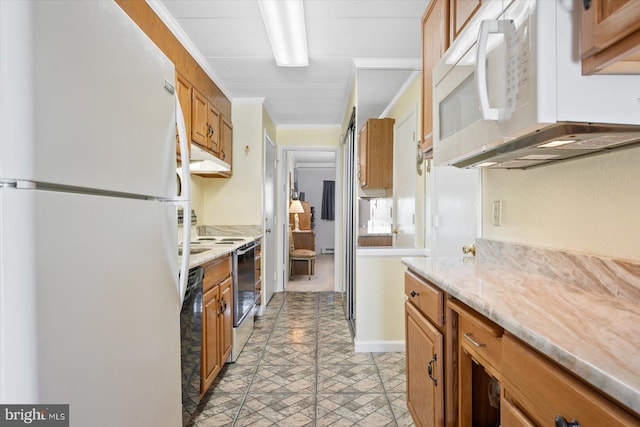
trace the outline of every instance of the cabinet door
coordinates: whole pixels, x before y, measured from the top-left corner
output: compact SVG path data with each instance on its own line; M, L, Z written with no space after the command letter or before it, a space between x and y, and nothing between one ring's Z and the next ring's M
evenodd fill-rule
M359 182L361 187L367 187L367 178L368 174L367 165L367 159L368 155L367 150L367 139L368 135L367 128L368 123L364 123L366 124L360 129L358 136L358 174Z
M208 147L213 154L219 157L220 147L220 113L211 103L207 103L207 123L209 140L208 141Z
M451 0L451 7L452 41L456 38L480 7L482 4L482 0Z
M219 325L220 363L224 363L230 356L232 349L232 329L233 325L232 318L233 299L232 292L232 278L230 277L219 285L221 310Z
M207 108L208 104L206 99L196 88L192 88L191 119L191 140L204 148L208 148L209 130L207 124Z
M415 309L411 303L405 302L406 343L407 383L407 405L416 425L420 427L438 427L444 425L443 360L443 335Z
M433 0L429 5L423 16L422 27L422 58L423 64L422 87L422 128L421 151L426 154L426 158L432 158L433 136L433 98L432 75L433 69L448 47L449 45L448 12L449 8L448 4L448 0Z
M191 142L191 108L192 86L183 75L176 71L176 89L178 100L179 100L185 123L185 126L187 134L187 141ZM180 159L180 148L176 129L176 152ZM190 152L189 152L186 158L190 157ZM190 143L188 146L190 151Z
M220 153L219 158L225 162L232 166L233 144L233 129L231 123L225 116L221 115L220 118L220 139L221 137L220 145Z
M220 309L219 286L215 286L203 294L203 324L201 378L201 393L206 392L212 383L215 377L221 368L219 337L219 327Z
M581 48L583 63L583 74L601 73L607 73L635 74L640 73L640 2L636 0L592 0L590 7L585 10L582 6Z

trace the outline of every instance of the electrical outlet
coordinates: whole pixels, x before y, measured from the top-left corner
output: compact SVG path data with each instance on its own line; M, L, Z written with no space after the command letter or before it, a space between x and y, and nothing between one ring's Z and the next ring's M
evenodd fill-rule
M501 226L502 224L502 201L498 200L494 201L493 201L492 205L493 211L493 226Z

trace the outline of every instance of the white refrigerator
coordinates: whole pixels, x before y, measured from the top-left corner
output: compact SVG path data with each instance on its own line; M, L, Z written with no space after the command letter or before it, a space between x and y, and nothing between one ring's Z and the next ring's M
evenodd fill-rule
M113 1L1 1L0 9L0 404L69 404L70 426L181 426L180 342L179 321L181 295L177 249L176 180L175 134L176 130L176 98L171 91L175 73L173 64L164 55Z

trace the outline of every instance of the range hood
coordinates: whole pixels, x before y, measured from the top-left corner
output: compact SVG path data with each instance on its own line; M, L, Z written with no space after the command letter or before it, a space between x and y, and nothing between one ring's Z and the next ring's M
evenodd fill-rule
M640 126L633 125L602 124L571 122L559 122L524 136L507 141L494 148L472 155L451 164L459 168L486 167L494 169L527 169L556 163L562 161L629 147L640 143Z
M196 174L206 173L227 172L231 170L231 166L227 163L214 156L210 153L205 151L195 144L191 144L190 172Z

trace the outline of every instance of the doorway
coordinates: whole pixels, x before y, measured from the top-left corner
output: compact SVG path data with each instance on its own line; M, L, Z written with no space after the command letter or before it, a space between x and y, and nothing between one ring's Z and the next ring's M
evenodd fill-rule
M276 289L276 255L276 203L277 151L275 146L265 129L264 136L264 148L265 146L264 159L265 164L264 171L264 196L263 205L264 218L263 231L264 239L263 262L264 274L262 290L262 306L266 307Z
M336 291L336 244L341 241L338 237L338 224L340 219L338 198L341 192L339 178L336 173L336 166L338 159L338 147L310 147L291 146L283 148L281 159L283 166L280 168L286 188L285 196L279 203L286 226L282 227L283 256L282 275L282 289L287 291L304 292ZM297 260L292 267L289 263L289 246L290 238L294 241L297 248L313 250L316 256L311 276L309 273L307 264ZM290 204L293 199L300 200L305 208L304 219L299 221L301 231L290 234L293 223L293 215L288 213ZM323 216L323 203L328 203L326 189L332 182L335 190L330 204L334 207L333 218Z

